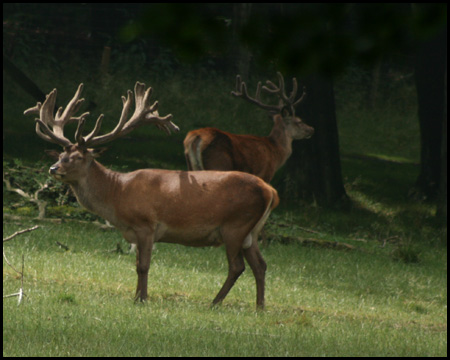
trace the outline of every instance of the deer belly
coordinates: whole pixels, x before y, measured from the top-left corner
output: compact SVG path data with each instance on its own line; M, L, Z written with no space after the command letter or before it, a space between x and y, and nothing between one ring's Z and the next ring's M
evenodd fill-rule
M212 246L219 246L223 244L221 233L219 228L199 228L197 227L189 229L172 229L164 224L159 224L155 232L155 242L175 243L187 246L201 247Z

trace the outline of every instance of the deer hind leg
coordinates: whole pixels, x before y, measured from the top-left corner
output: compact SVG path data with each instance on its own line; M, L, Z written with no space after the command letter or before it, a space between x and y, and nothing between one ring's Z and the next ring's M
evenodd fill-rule
M264 308L265 279L265 274L267 266L258 247L257 241L254 241L251 247L243 250L243 254L248 263L252 270L256 281L257 297L256 304L257 302L257 308L262 309Z
M238 278L243 273L245 269L245 265L241 249L232 249L226 248L228 262L229 266L227 279L219 292L215 298L212 303L213 306L217 304L222 302Z
M271 210L272 201L271 201L264 214L253 230L250 234L252 241L251 246L243 247L243 254L245 258L252 270L255 278L256 283L257 297L257 309L264 309L265 285L265 274L267 267L267 265L263 258L259 248L257 239L260 232L263 231L263 227L267 219L270 214Z
M200 136L196 136L193 140L190 140L188 144L185 144L185 154L187 165L189 171L196 170L205 170L202 160L201 148L201 144L202 140Z

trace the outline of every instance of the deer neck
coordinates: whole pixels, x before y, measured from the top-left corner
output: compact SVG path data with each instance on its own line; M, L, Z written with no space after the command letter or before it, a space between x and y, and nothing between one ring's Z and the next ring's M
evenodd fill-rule
M268 138L272 144L274 148L273 153L277 155L279 165L278 165L277 169L283 165L292 153L292 142L293 140L291 136L287 133L286 128L282 119L277 119L271 132Z
M115 212L113 202L115 195L120 183L119 178L121 174L108 169L96 161L93 160L87 171L87 175L75 183L70 184L71 187L76 196L79 203L88 210L115 224Z

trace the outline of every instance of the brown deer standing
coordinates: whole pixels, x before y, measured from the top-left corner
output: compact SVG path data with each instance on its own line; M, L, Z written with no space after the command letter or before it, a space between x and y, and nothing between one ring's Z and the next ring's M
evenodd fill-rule
M272 210L279 204L277 191L255 176L237 172L192 172L149 169L120 173L108 169L95 160L97 152L89 147L97 146L123 136L138 126L147 123L154 124L168 133L179 130L170 120L172 115L161 117L157 111L157 102L150 106L151 88L145 90L145 84L135 83L135 111L128 120L133 94L130 90L127 98L123 97L123 110L117 126L108 134L98 135L103 117L101 114L92 132L86 136L82 135L87 113L74 117L84 99L79 99L82 88L82 83L64 111L61 107L54 116L56 89L47 96L45 102L25 111L25 114L39 114L36 124L36 133L45 140L61 145L64 149L56 163L52 165L49 172L55 178L69 184L80 204L114 224L128 242L137 244L137 272L138 278L136 298L144 301L147 297L148 274L153 244L158 241L193 246L225 246L229 267L228 276L223 286L213 301L214 305L222 301L245 268L244 257L253 271L256 281L258 307L264 307L264 293L266 265L257 244L257 236ZM74 144L64 136L64 126L71 122L78 122Z
M284 164L291 154L292 150L291 144L294 139L308 139L313 135L314 129L303 122L300 118L295 116L295 107L304 99L305 90L299 99L295 100L297 93L297 81L293 77L293 89L289 97L286 95L283 76L278 72L279 85L277 86L270 81L266 82L267 86L262 86L264 90L279 97L279 105L270 105L262 103L260 97L261 93L261 82L258 83L255 98L249 97L246 85L238 74L236 81L236 91L232 92L234 96L242 98L274 114L273 119L274 125L269 136L265 137L232 134L215 128L204 128L195 130L188 133L184 141L185 155L189 170L221 170L225 171L234 170L241 171L256 175L269 183L277 170Z

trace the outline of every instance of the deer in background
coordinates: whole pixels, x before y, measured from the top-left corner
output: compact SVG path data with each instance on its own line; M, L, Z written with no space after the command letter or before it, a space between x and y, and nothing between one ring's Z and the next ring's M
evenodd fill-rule
M232 134L218 129L209 127L190 131L184 140L185 156L189 170L221 170L225 171L236 170L256 175L267 182L271 181L275 173L286 161L292 153L292 140L297 139L308 139L313 135L314 129L303 122L300 118L295 116L295 107L300 104L306 95L305 90L300 98L296 100L297 92L297 81L293 77L293 89L290 95L286 95L283 75L277 73L279 83L278 87L270 81L265 82L267 86L261 86L261 82L258 83L255 97L249 97L247 87L238 74L236 78L236 91L231 92L234 96L242 98L273 114L273 127L269 136L265 137ZM276 105L264 104L260 99L261 89L278 97L280 102Z
M158 242L175 243L190 246L225 246L228 263L228 276L222 288L214 299L213 304L221 303L245 268L244 257L250 266L256 279L257 297L257 307L264 308L264 296L266 264L258 248L257 237L270 213L278 205L279 199L276 190L255 176L238 172L193 172L147 169L124 173L109 170L95 160L100 152L90 148L106 143L123 136L142 124L153 124L168 133L179 129L171 120L172 115L160 116L157 110L158 103L150 104L151 87L145 90L145 85L137 82L134 91L135 111L128 119L134 95L129 90L127 98L123 97L123 109L117 126L108 134L98 135L104 115L99 116L92 132L83 137L83 130L88 113L75 117L84 99L80 99L82 84L64 110L60 108L54 116L56 89L48 94L45 102L27 110L24 114L38 114L36 121L36 134L43 139L62 146L64 150L60 155L55 151L58 161L50 167L49 173L55 178L70 185L80 204L90 211L106 219L117 228L128 242L137 245L136 266L138 278L136 300L147 300L148 273L150 265L153 243ZM72 122L78 122L74 143L64 136L64 126Z

